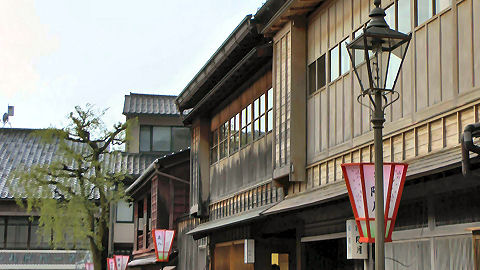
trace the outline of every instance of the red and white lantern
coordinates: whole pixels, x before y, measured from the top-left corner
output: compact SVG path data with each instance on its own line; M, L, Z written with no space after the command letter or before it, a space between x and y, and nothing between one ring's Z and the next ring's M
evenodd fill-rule
M357 226L360 233L360 242L364 242L375 243L375 237L375 167L374 163L349 163L341 165L354 215ZM384 185L385 242L392 242L391 238L404 185L408 164L400 163L384 163L383 167Z
M163 262L168 261L175 234L175 230L172 230L156 229L152 231L152 234L154 242L155 250L157 261Z
M114 258L107 258L107 266L108 268L106 269L111 270L117 270L116 267Z
M116 270L125 270L127 266L129 258L129 256L127 255L114 255L114 259Z
M94 264L89 262L88 262L86 263L85 264L85 269L88 270L94 270Z

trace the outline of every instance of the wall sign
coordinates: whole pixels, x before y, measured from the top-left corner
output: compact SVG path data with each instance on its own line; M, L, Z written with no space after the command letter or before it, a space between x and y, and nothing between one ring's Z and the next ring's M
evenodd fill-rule
M355 220L346 220L346 230L347 252L347 259L368 259L368 248L367 243L360 243L360 236Z
M244 263L247 264L253 263L255 262L255 258L254 254L255 250L255 244L254 239L245 239L244 246Z

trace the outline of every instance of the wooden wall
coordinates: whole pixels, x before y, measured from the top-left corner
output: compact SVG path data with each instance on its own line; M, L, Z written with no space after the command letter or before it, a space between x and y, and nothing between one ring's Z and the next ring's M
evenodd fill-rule
M480 99L480 0L452 0L452 5L432 17L422 24L415 27L415 0L410 0L411 27L413 36L396 88L401 98L386 110L386 122L384 132L390 140L385 141L385 154L390 153L390 146L397 145L392 151L397 151L396 161L411 158L414 150L414 156L426 155L435 149L452 146L453 140L458 146L458 137L461 131L456 128L474 122L472 108L470 114L459 113L459 117L467 117L461 121L457 121L457 108ZM355 152L355 156L370 156L370 152L365 154L373 139L369 109L360 105L356 100L360 92L360 88L352 70L348 72L307 97L307 150L308 176L315 180L308 183L320 184L332 179L341 178L340 167L344 155L350 160L350 153ZM327 2L323 5L308 18L307 43L307 66L323 54L327 53L327 75L329 63L328 51L346 38L353 40L353 32L367 22L369 11L373 5L373 0L337 0ZM402 142L406 148L413 147L414 141L416 137L415 149L397 148ZM382 0L384 8L394 1ZM402 136L392 136L402 130ZM365 81L366 72L360 72ZM450 125L457 127L452 129Z

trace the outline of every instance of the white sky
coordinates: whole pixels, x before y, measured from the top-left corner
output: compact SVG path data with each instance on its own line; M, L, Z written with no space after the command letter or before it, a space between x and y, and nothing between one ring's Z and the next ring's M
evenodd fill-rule
M0 118L7 110L7 105L15 105L15 116L10 119L13 128L39 128L52 126L61 127L70 111L77 105L94 104L99 108L108 108L106 123L110 123L125 120L122 114L124 95L132 92L158 94L179 94L187 84L246 15L255 13L265 0L111 0L0 0Z

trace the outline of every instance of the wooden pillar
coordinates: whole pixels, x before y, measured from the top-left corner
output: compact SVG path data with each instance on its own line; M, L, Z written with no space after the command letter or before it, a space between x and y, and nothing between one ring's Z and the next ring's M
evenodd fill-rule
M158 181L159 181L157 176L152 177L151 188L151 212L152 226L152 230L155 229L159 228L158 219Z
M147 236L148 230L147 232L148 220L147 210L148 208L148 198L146 197L144 197L143 202L143 221L144 219L143 226L143 242L142 249L146 249L147 247Z
M134 251L138 250L138 202L137 200L134 204L134 244L133 249Z
M167 203L169 203L169 229L174 229L174 207L175 201L174 188L174 184L172 179L169 179L169 200L167 200Z

